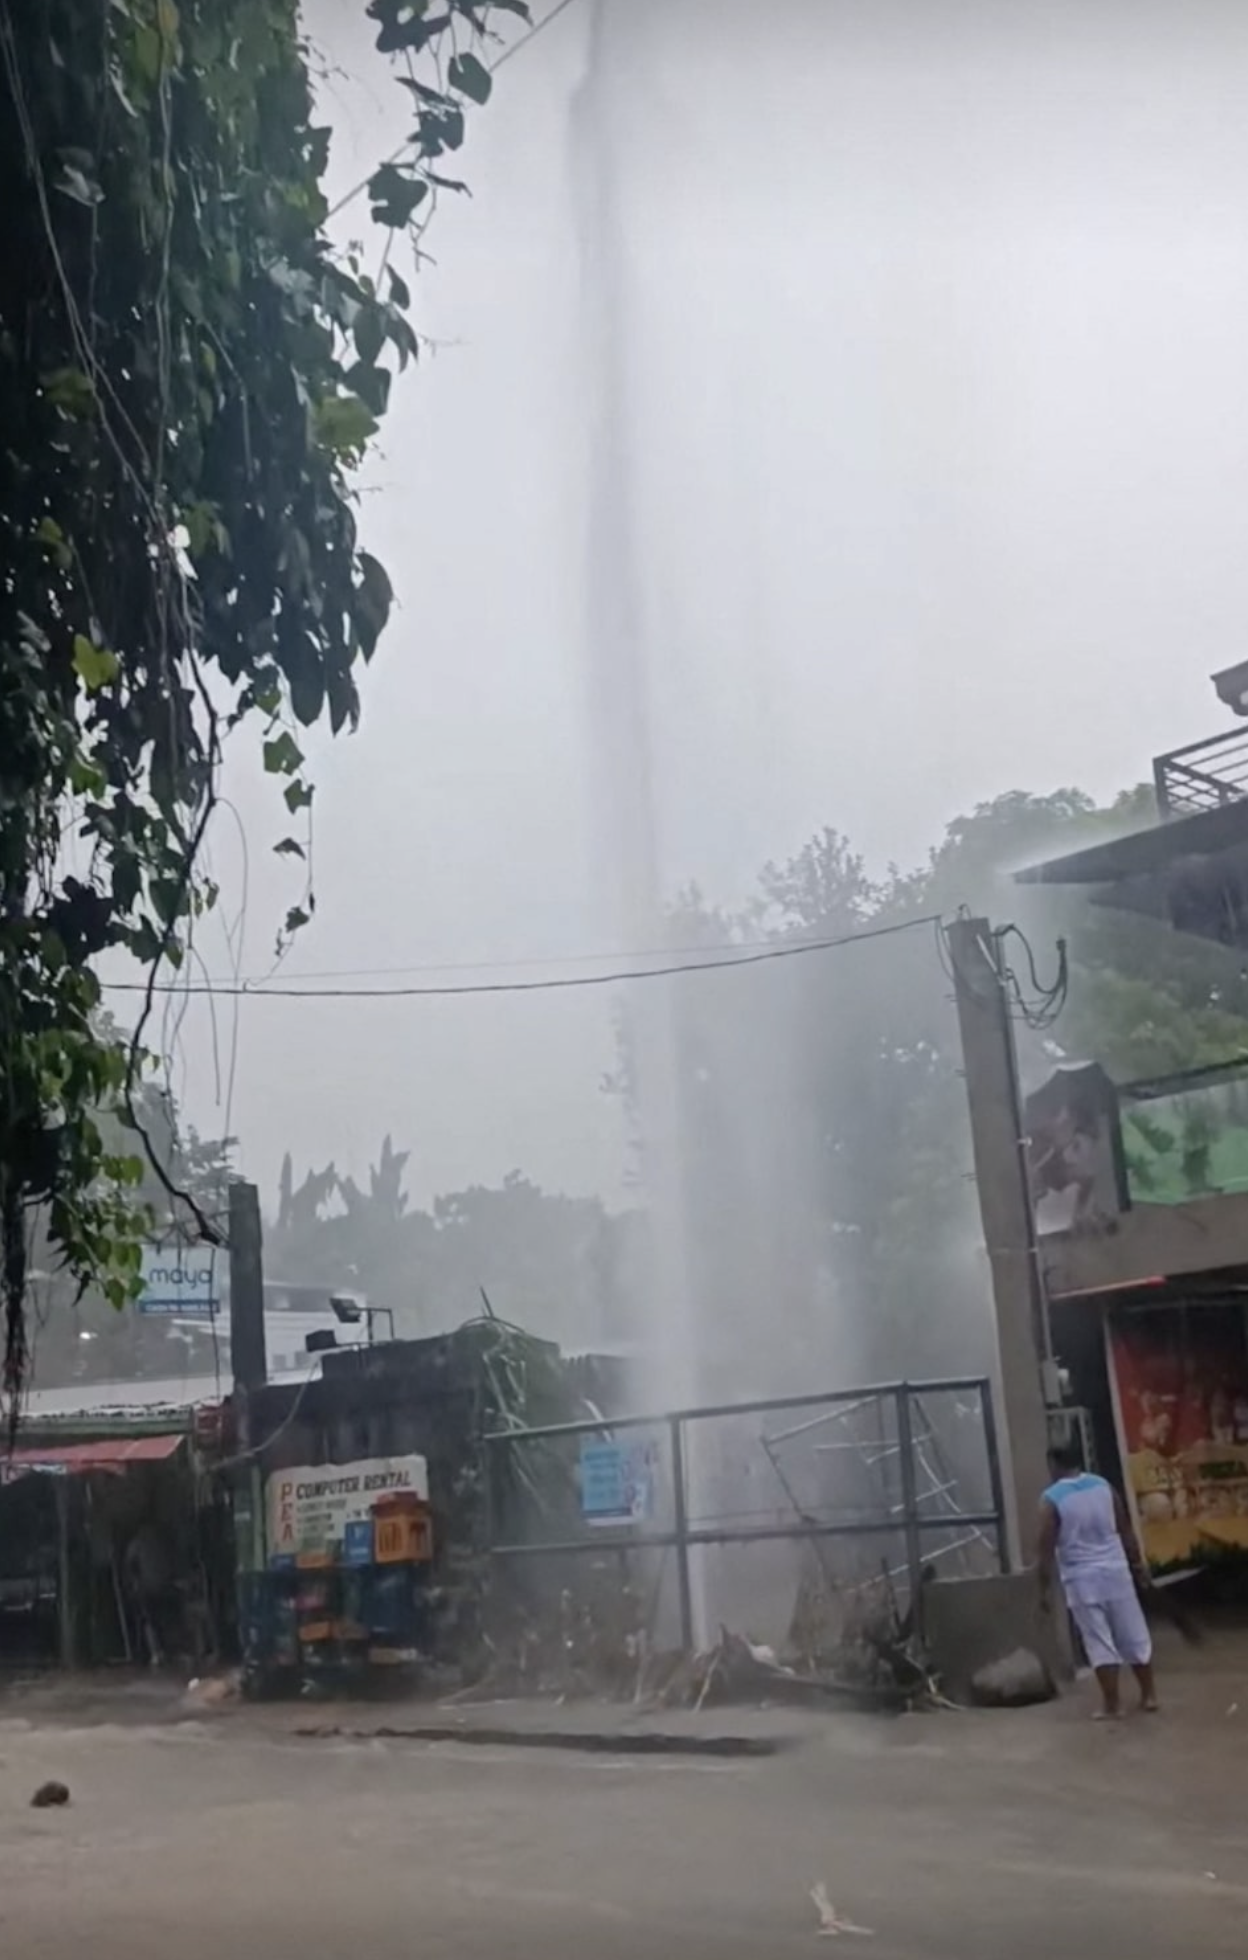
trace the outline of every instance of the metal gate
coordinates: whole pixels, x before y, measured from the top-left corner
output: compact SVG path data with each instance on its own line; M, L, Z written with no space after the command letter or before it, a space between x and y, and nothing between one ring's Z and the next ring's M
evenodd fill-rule
M494 1560L533 1560L633 1550L674 1553L681 1645L695 1644L694 1567L699 1548L810 1542L822 1559L836 1553L843 1577L884 1570L900 1581L917 1611L924 1569L957 1560L964 1569L1008 1571L1001 1467L990 1383L982 1376L865 1387L491 1433L484 1438L490 1553Z

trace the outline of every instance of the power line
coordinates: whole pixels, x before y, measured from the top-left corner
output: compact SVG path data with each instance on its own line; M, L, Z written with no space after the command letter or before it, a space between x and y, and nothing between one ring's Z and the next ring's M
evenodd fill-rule
M581 952L551 953L505 959L452 959L340 969L300 970L285 976L301 992L309 991L307 983L349 980L373 980L453 974L506 974L530 969L579 968L607 963L625 967L641 961L672 962L711 955L735 955L754 950L771 950L779 941L735 940L672 946L601 949ZM221 978L212 976L200 960L204 989L232 986L251 992L268 990L275 971L243 977L237 970Z
M933 925L940 915L931 914L829 939L791 941L711 959L691 958L660 966L619 968L596 974L546 976L531 980L474 982L392 987L277 987L251 984L173 982L160 984L157 990L209 996L322 1000L335 999L434 998L559 991L606 986L737 968L837 949ZM103 982L110 992L147 992L145 982Z

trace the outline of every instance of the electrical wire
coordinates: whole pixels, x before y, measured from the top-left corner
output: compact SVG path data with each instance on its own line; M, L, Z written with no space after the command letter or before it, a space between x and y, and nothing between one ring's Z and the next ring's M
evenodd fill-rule
M769 942L739 939L677 946L608 949L569 953L553 953L509 959L447 960L336 969L301 970L287 976L290 983L324 982L353 979L375 979L444 974L517 972L537 968L594 966L605 963L620 965L644 960L673 961L690 955L735 954ZM240 983L237 975L227 976L236 984L244 984L249 991L266 987L276 968Z
M691 958L659 966L616 968L600 974L548 975L534 980L507 980L392 987L293 987L221 983L179 983L187 992L232 997L328 1000L333 999L436 998L562 991L615 985L738 968L839 949L932 925L939 917L931 914L829 939L784 942L712 959ZM112 992L145 992L144 983L118 981L102 983Z
M298 1387L293 1404L285 1416L272 1432L257 1443L231 1457L210 1464L212 1474L219 1475L256 1458L271 1447L294 1423L299 1413L308 1390L315 1382L323 1379L320 1369L322 1358L318 1355L313 1358L312 1367Z
M1040 982L1034 952L1025 934L1013 923L993 934L996 950L995 957L989 947L984 949L997 968L1007 1011L1011 1019L1022 1023L1036 1032L1047 1032L1055 1025L1066 1005L1069 992L1069 959L1066 939L1060 937L1056 943L1058 966L1053 986L1047 988ZM986 1007L990 1005L959 971L946 924L938 918L935 925L935 936L938 958L950 983L962 994ZM1035 998L1028 999L1015 971L1004 960L1004 943L1010 937L1016 937L1024 947Z
M1014 971L1002 961L1002 978L1019 1018L1033 1031L1045 1032L1055 1024L1065 1006L1069 989L1069 965L1066 939L1060 937L1056 943L1058 963L1055 981L1050 988L1040 982L1034 951L1025 933L1017 925L1009 924L998 933L998 945L1004 954L1005 942L1011 937L1018 940L1025 951L1031 983L1036 999L1028 1000Z

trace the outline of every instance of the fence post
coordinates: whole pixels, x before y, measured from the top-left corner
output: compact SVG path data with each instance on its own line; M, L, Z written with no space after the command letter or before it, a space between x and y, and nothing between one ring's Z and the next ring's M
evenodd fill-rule
M991 1383L985 1379L979 1385L982 1424L990 1483L992 1506L996 1515L998 1559L1002 1573L1008 1574L1012 1569L1005 1512L1005 1493Z
M895 1392L897 1428L907 1562L910 1578L910 1606L911 1622L918 1635L922 1636L922 1552L918 1521L918 1503L914 1456L911 1395L909 1383L902 1383Z
M680 1634L682 1647L687 1653L693 1651L694 1637L689 1558L688 1527L682 1422L677 1415L669 1419L670 1446L674 1510L673 1515L679 1597Z

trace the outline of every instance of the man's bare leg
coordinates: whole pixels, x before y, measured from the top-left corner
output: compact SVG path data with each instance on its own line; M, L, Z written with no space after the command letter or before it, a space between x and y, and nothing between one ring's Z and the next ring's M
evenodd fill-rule
M1151 1662L1134 1665L1132 1670L1138 1684L1140 1693L1140 1705L1144 1712L1153 1713L1157 1712L1159 1707L1154 1675L1153 1666Z
M1095 1673L1102 1699L1102 1706L1094 1712L1094 1720L1117 1720L1121 1714L1120 1697L1120 1667L1115 1664L1096 1667Z

